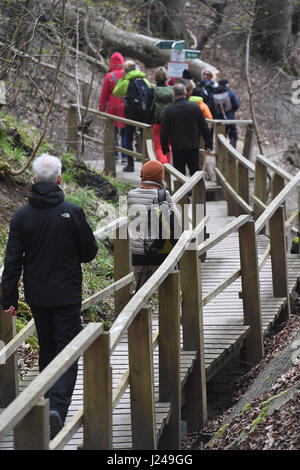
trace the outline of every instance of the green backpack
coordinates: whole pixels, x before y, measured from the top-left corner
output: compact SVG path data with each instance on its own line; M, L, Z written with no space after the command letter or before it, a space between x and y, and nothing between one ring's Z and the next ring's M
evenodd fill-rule
M153 111L154 115L154 123L161 124L164 113L166 109L174 100L174 91L172 86L166 86L162 87L154 87L154 93L151 110Z

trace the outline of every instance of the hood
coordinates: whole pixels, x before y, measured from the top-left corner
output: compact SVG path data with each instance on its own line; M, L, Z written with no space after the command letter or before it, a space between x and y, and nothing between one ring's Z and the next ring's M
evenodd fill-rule
M189 101L197 103L199 103L203 101L203 98L198 96L190 96L189 99Z
M213 93L215 94L219 94L224 93L229 91L229 88L226 86L218 86L218 87L214 89Z
M124 65L124 60L123 55L117 52L112 55L110 59L109 71L112 71L118 69L120 70L123 69Z
M52 207L59 204L64 201L64 194L62 190L56 184L52 183L38 182L33 185L29 198L29 204L36 208L40 209L44 209Z
M130 80L131 80L138 78L145 78L146 74L144 72L137 70L132 70L126 74L125 79Z

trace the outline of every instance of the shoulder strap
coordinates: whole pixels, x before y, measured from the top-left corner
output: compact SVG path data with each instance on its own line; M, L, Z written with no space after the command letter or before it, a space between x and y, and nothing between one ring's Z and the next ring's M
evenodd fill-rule
M116 84L118 80L117 79L115 74L112 70L110 73L115 83Z
M166 201L166 191L163 189L158 189L158 202L161 202Z

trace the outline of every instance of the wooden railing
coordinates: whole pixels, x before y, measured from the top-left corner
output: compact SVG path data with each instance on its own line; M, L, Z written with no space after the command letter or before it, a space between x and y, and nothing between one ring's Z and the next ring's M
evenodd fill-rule
M97 139L85 134L81 135L78 131L78 106L75 104L71 104L67 110L67 145L70 150L78 153L79 149L79 138L81 137L86 140L94 143L103 146L104 150L104 166L103 173L106 175L116 176L116 167L115 152L118 151L134 157L140 160L144 163L147 159L146 140L152 138L152 126L147 124L101 112L90 108L80 107L80 112L87 114L91 114L103 119L104 125L103 140ZM142 136L138 151L129 150L125 148L115 145L114 126L114 122L116 120L125 124L134 126L142 131Z
M241 213L248 213L256 220L255 227L255 236L266 232L267 224L270 243L259 263L259 271L263 268L269 256L271 256L273 287L274 296L286 298L285 318L290 312L288 284L286 234L290 230L299 235L299 229L294 228L292 224L296 218L299 224L299 208L286 220L285 202L292 191L296 189L300 181L300 171L294 178L267 158L261 155L256 156L255 165L250 162L230 145L223 135L217 135L218 149L216 172L220 182L223 186L228 208L228 215L237 215ZM254 172L254 183L253 194L250 195L250 178ZM268 199L268 185L272 191ZM269 171L274 174L271 178ZM252 200L253 206L249 205ZM236 272L232 277L234 280ZM257 309L259 300L257 299Z
M204 232L207 221L205 206L205 186L202 172L198 172L188 179L169 165L164 165L174 183L173 200L182 210L184 232L170 254L151 277L135 295L131 297L132 276L127 231L128 217L119 218L94 233L99 240L115 229L115 282L83 302L83 310L107 295L115 294L115 320L107 334L97 329L97 338L93 336L92 327L80 337L80 346L76 348L76 358L88 346L84 366L88 371L87 377L95 375L95 387L87 381L84 405L50 444L41 429L47 422L47 403L39 399L58 376L53 373L53 362L18 397L15 388L16 371L8 362L0 367L1 377L7 375L7 384L11 380L13 393L7 398L6 409L0 417L0 438L10 430L15 429L15 448L62 448L80 426L84 425L84 449L112 449L112 413L130 384L132 443L134 449L156 449L158 444L156 431L153 366L153 352L159 342L159 401L170 407L167 439L164 443L168 449L178 449L180 445L181 394L180 359L180 310L182 316L183 350L195 354L195 360L185 385L186 411L188 431L199 429L207 419L206 388L206 374L204 360L203 307L215 298L237 279L241 277L244 318L244 324L251 327L245 342L247 360L252 363L260 361L263 355L263 340L262 336L259 273L271 252L274 295L287 299L287 316L289 309L286 262L284 202L300 181L300 172L292 179L281 173L290 182L280 190L278 180L273 190L274 198L255 222L251 217L254 212L246 210L250 204L246 197L235 191L240 185L224 177L222 170L226 165L226 158L234 158L236 167L244 167L238 174L245 178L243 171L253 172L253 165L228 144L222 136L218 136L219 156L217 163L218 175L223 177L224 187L237 204L248 213L239 215L218 233L206 240ZM199 258L235 231L239 231L240 255L240 267L204 296L202 295L201 264ZM128 335L129 367L113 390L111 383L110 359L126 331ZM34 326L32 322L9 342L5 340L6 346L0 353L0 358L15 358L17 348L33 330ZM158 291L159 305L159 328L153 335L151 324L151 311L148 301L154 291ZM257 252L257 236L268 223L270 227L270 246L258 260ZM26 440L26 429L37 421L36 433L40 433L40 438ZM55 360L59 364L63 357L75 357L68 346ZM192 193L192 204L186 204L188 193ZM272 163L272 170L280 174L279 169ZM4 323L9 318L2 314L0 317ZM232 168L224 175L233 174ZM94 413L94 405L100 413ZM65 369L59 368L60 375ZM100 355L103 361L99 366ZM259 157L260 163L265 157Z

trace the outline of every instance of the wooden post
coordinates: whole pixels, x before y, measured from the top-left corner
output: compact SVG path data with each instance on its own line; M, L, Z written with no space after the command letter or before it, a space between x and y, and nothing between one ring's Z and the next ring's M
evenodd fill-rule
M155 419L154 396L153 361L152 340L152 334L150 310L150 305L140 311L128 329L129 372L131 409L132 447L134 450L149 449L157 449Z
M112 119L106 118L104 122L104 166L103 175L109 175L116 176L115 155L115 151L114 128L114 124Z
M239 162L238 161L237 168L237 191L239 195L243 198L243 200L249 204L249 178L248 169ZM238 211L237 215L241 215L245 213L242 207L238 205Z
M91 345L84 353L84 439L83 446L85 450L101 450L112 449L112 374L110 364L110 337L108 333L102 333Z
M67 111L67 147L69 151L73 152L78 153L78 138L77 134L78 126L78 120L77 109L70 105Z
M287 305L283 319L285 320L289 317L290 313L289 291L288 286L288 271L287 267L286 244L285 226L284 207L280 206L271 218L269 222L270 235L271 255L273 286L273 291L274 297L287 297Z
M130 267L129 239L127 233L127 227L126 227L116 229L116 237L114 241L114 280L116 281L129 274L131 268ZM130 298L130 285L127 285L117 291L114 296L115 304L115 319L128 302Z
M0 408L5 408L15 399L18 394L18 377L17 354L15 353L7 359L5 364L0 365ZM1 344L7 345L13 338L16 334L16 318L2 310L0 305L0 338ZM0 295L2 290L1 283L0 285Z
M244 141L243 151L242 153L244 157L250 160L251 160L252 155L253 145L254 131L253 124L248 124L246 128L245 140Z
M14 429L14 450L49 450L49 399L41 399L39 403L30 410L18 424Z
M258 198L266 205L267 199L267 169L265 165L257 160L256 159L255 166L255 174L254 191L254 195ZM254 206L254 215L256 221L263 211L256 203ZM263 229L261 233L265 233Z
M143 132L142 149L142 164L143 164L147 161L148 157L147 151L146 142L148 139L153 140L153 138L152 127L143 128Z
M201 274L201 263L198 258L198 254L197 250L186 250L180 262L180 270L182 297L182 315L183 337L183 349L189 351L198 351L198 356L194 368L189 377L186 389L186 404L187 424L188 432L192 432L202 428L207 419L207 407L206 384L204 344L203 317L202 295Z
M194 229L199 223L206 215L206 192L205 185L203 177L192 189L192 228ZM203 230L199 235L197 240L197 244L204 242L208 236L206 232L206 226ZM206 251L201 257L201 261L204 262L206 258Z
M227 181L233 188L233 189L237 190L237 170L236 161L234 157L229 153L231 152L227 152L226 156L225 169L225 176ZM228 213L229 216L236 216L237 214L237 204L231 195L227 193L227 198L226 196L227 201Z
M181 218L182 227L182 231L190 229L189 228L188 208L188 195L186 195L178 202L181 212L182 220ZM174 183L174 192L176 192L180 189L183 184L181 181L175 180Z
M180 368L180 332L179 309L179 272L174 272L169 275L159 288L159 400L163 402L171 402L171 416L164 432L163 443L160 442L160 448L177 450L180 449L181 436L180 432L181 422L181 391Z
M251 327L250 332L245 340L245 344L247 361L253 364L257 364L262 358L264 353L261 317L260 289L259 282L259 274L257 256L257 249L255 233L255 221L249 221L239 229L240 256L241 264L241 270L242 292L244 316L244 324Z

